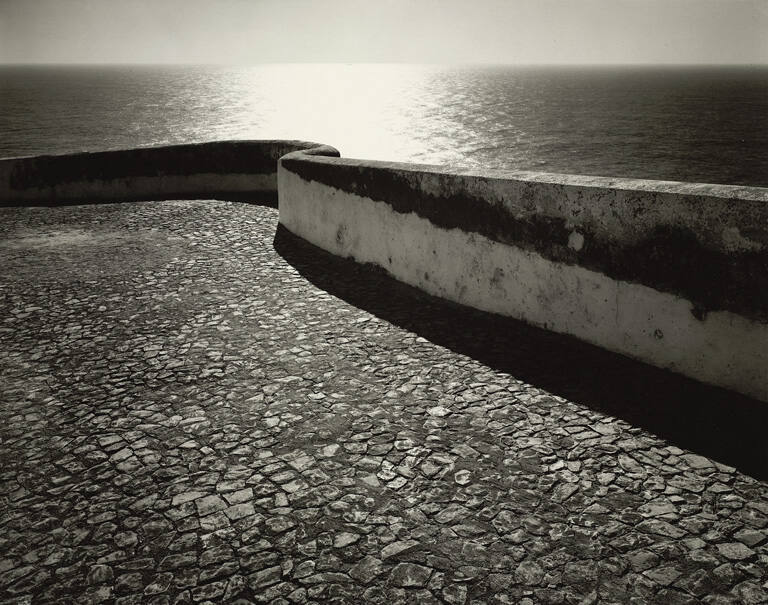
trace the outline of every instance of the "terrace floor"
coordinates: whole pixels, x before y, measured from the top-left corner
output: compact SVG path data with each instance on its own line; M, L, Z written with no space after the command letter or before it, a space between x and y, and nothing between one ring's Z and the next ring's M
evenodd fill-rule
M126 603L247 602L300 603L762 603L768 600L768 460L766 405L668 374L557 335L432 299L368 269L326 255L277 229L276 209L218 201L179 201L0 210L0 602Z

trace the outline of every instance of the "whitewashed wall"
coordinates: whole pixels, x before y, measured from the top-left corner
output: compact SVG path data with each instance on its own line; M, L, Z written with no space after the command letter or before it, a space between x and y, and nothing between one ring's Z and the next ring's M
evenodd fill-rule
M286 153L319 146L317 144L298 141L216 141L216 142L85 153L0 159L0 204L44 205L66 203L87 203L109 201L229 196L260 201L276 201L277 159Z
M767 278L752 274L768 257L768 189L713 186L526 174L486 175L442 171L438 168L314 157L298 152L281 158L278 179L280 223L293 233L333 254L380 266L397 279L445 299L487 311L510 316L703 381L768 401L768 290L747 282ZM460 224L461 216L442 221L426 206L439 198L484 197L496 207L493 211L511 214L513 230L530 218L545 215L551 228L504 239L490 224L487 237L480 223L465 231ZM732 272L730 259L750 264L750 275L722 273L732 283L706 285L708 266L702 265L695 280L679 274L680 284L670 283L664 259L643 259L644 241L668 232L679 255L686 253L716 262L720 270ZM622 247L630 249L627 258L652 265L638 270L636 280L612 277L612 255L622 254ZM741 284L751 292L717 292ZM387 183L400 200L386 200ZM689 259L680 268L696 267L696 258ZM622 268L629 277L636 273L630 268ZM447 203L445 213L454 212Z
M480 174L437 167L341 159L334 148L300 141L227 141L155 148L0 160L0 204L22 205L221 196L270 201L279 196L280 221L289 231L334 254L382 267L395 278L437 296L483 310L510 316L706 382L768 401L768 189L514 172Z

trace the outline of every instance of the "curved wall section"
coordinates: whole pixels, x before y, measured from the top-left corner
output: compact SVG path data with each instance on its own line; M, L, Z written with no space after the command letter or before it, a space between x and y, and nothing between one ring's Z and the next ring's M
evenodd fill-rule
M314 143L295 141L224 141L88 153L0 159L0 204L46 205L64 203L152 199L220 197L266 202L276 202L277 161L281 156L294 151L319 147Z
M293 233L332 253L385 268L393 277L448 300L523 320L686 375L768 401L768 189L524 173L477 174L434 167L338 159L296 152L281 158L278 179L280 222Z
M273 202L279 196L280 222L293 233L334 254L381 266L396 278L441 298L526 321L697 379L768 401L768 189L517 172L480 174L438 167L341 159L335 148L301 141L226 141L141 149L0 160L0 205L32 205L149 199L212 198Z

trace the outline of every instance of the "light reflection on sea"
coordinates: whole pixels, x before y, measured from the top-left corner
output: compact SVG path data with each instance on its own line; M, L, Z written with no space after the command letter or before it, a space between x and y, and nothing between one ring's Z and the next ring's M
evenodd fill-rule
M0 156L58 153L234 138L296 138L333 144L347 157L458 165L476 168L510 169L768 186L768 68L615 67L611 68L520 68L501 66L333 65L290 64L246 67L178 66L0 67Z

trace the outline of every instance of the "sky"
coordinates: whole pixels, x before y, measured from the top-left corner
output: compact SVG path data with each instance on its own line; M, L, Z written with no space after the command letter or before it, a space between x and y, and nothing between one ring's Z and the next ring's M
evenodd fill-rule
M292 62L364 62L562 64L583 63L768 64L768 0L212 0L0 0L0 63L208 63L241 64Z

